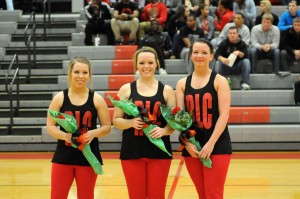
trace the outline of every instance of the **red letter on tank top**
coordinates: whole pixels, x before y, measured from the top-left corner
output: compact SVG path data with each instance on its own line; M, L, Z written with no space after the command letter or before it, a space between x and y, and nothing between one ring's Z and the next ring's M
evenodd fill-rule
M197 123L199 128L203 128L203 122L201 120L201 114L200 99L200 94L196 94L195 97L195 103L196 111L195 109L196 121Z
M84 114L82 124L88 128L92 127L91 126L92 117L92 113L90 111L86 111Z
M204 128L209 129L211 128L212 124L212 114L208 114L208 109L211 109L212 107L212 97L210 93L205 93L203 97L203 120Z
M186 111L192 114L192 120L195 121L194 112L194 100L192 95L187 95L186 98L186 106L187 110Z

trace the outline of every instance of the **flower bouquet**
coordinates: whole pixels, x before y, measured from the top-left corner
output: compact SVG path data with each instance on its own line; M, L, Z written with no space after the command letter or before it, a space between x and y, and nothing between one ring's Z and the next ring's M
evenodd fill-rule
M186 130L188 131L184 131L180 133L179 137L179 141L182 145L186 145L187 142L189 142L195 145L195 147L196 145L199 152L201 150L201 146L199 142L195 139L195 134L197 133L193 130ZM208 168L212 168L212 162L210 158L209 159L205 159L201 158L201 160L204 166Z
M193 122L190 114L181 108L177 106L173 108L165 106L166 105L161 105L160 108L162 114L165 119L171 127L175 130L180 131L184 131L188 129L192 124Z
M84 133L86 133L88 129L87 128L79 129L78 128L76 123L76 119L72 116L64 113L58 112L50 109L48 110L50 115L60 126L64 128L67 132L72 133L72 144L67 143L75 148L78 148L83 154L89 163L92 167L95 173L100 175L104 173L101 164L92 152L89 144L84 144L86 143L86 139L85 138ZM74 138L77 137L76 139Z
M136 106L131 99L125 99L121 100L118 96L112 98L109 94L108 97L114 106L119 108L125 113L130 116L137 117L139 117L146 123L143 128L143 131L151 143L152 143L166 153L171 157L172 156L168 151L165 146L163 140L160 138L152 138L150 135L150 131L158 126L152 123L156 122L156 118L152 115L151 115L147 109L148 108L144 108L141 106Z

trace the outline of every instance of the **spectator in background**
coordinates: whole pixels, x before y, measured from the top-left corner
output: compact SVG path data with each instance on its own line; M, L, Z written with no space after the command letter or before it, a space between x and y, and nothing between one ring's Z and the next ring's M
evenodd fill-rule
M151 23L150 22L154 20L157 20L160 25L160 29L163 30L164 27L167 20L167 16L168 14L166 5L164 3L160 2L157 0L151 0L151 3L147 4L144 8L142 14L141 12L140 19L141 21L139 27L139 39L141 39L145 34L145 33L149 28Z
M103 33L107 35L109 45L114 45L114 42L113 33L111 29L110 21L111 17L110 11L107 6L108 5L102 4L101 0L92 0L92 3L85 6L85 13L88 20L88 23L86 24L85 33L85 45L94 45L92 41L92 35L94 34L98 34Z
M223 29L219 36L213 39L212 40L211 42L215 50L218 46L220 42L224 40L228 35L228 31L231 26L236 26L238 30L240 38L248 45L250 44L250 31L248 27L244 24L244 19L245 21L244 15L241 13L235 13L234 18L234 22L232 23L228 23Z
M162 2L166 5L168 12L168 18L167 20L172 17L174 13L175 14L179 8L180 7L185 4L182 3L182 0L159 0Z
M216 10L216 14L215 21L214 20L215 27L217 31L222 31L225 25L228 23L232 22L233 18L234 18L234 14L230 9L230 4L232 4L232 2L227 0L221 0L218 2L218 6Z
M215 59L217 60L214 68L217 73L224 76L225 75L242 74L241 89L244 90L250 90L249 82L250 72L251 68L249 59L248 58L248 51L246 43L240 39L237 27L233 26L232 25L229 29L228 33L228 37L220 43L218 49L215 54ZM231 60L229 60L229 56L232 54L237 57L236 58L232 65Z
M280 56L279 44L280 38L280 32L278 27L273 25L272 26L273 16L269 13L267 13L263 15L261 24L254 26L251 32L251 44L252 46L251 51L251 55L250 53L251 59L252 69L253 73L257 72L256 68L257 64L257 61L261 59L271 59L273 63L273 71L275 74L279 74Z
M211 40L214 36L214 32L215 28L214 23L214 19L213 17L209 15L209 6L206 4L201 4L199 7L200 15L196 18L197 24L197 26L201 28L204 32L205 35L207 39Z
M292 27L284 31L285 43L284 48L281 52L281 60L284 72L285 71L290 70L293 72L300 72L300 67L295 69L293 69L291 70L291 67L288 67L293 65L292 61L300 61L300 17L295 17L297 18L294 18Z
M6 0L6 4L7 10L13 11L14 9L13 0Z
M294 0L293 0L289 2L288 7L288 11L283 12L279 18L278 27L281 31L287 30L287 29L291 28L293 23L293 19L300 16L300 10L297 9L297 2Z
M245 26L246 24L249 28L251 30L254 24L254 23L256 16L256 9L255 4L253 0L234 0L233 7L233 12L236 13L243 13L245 17Z
M167 32L168 32L171 39L173 40L174 35L179 31L181 27L183 27L186 23L186 18L190 13L190 12L189 8L183 5L179 7L177 11L168 21L166 26Z
M190 74L193 70L193 63L190 61L189 54L190 47L195 39L201 38L205 38L205 35L203 30L197 26L196 20L196 16L194 14L190 14L187 18L186 23L186 25L180 29L179 38L179 44L178 49L180 53L180 58L183 59L184 59L186 67L187 67L187 73L189 73ZM172 50L174 50L174 45L173 48Z
M210 5L210 0L186 0L184 1L185 5L186 6L190 9L191 13L195 14L197 16L199 9L199 5L205 3L208 5Z
M122 44L124 40L122 36L122 34L130 33L128 43L130 45L132 45L136 43L137 32L139 27L139 13L138 6L134 3L129 0L122 0L122 1L114 5L113 17L111 21L111 27L115 37L115 43L116 45L120 45Z
M278 25L279 19L277 15L271 12L272 10L271 11L272 6L271 2L268 0L262 0L260 3L260 5L261 15L257 16L255 21L255 25L261 24L262 20L262 16L266 13L271 13L273 17L273 21L272 24L276 26Z
M167 32L163 32L163 34L159 29L159 25L157 21L153 20L151 23L150 29L146 35L139 41L138 49L139 49L145 46L152 47L157 53L160 65L159 72L160 75L166 75L167 73L165 69L165 59L170 57L171 53L172 45L171 40Z

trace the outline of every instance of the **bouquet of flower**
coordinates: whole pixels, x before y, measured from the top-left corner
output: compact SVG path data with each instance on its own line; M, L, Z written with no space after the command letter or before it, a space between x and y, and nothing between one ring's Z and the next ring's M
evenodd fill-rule
M165 146L164 143L161 138L152 138L150 135L150 131L158 126L153 124L156 120L156 118L152 115L151 115L147 109L148 108L143 108L142 106L138 106L138 107L133 103L131 99L126 99L122 100L117 96L113 98L109 95L108 96L108 97L114 106L119 108L125 113L130 116L137 117L139 117L146 123L143 128L143 131L147 137L150 141L152 143L170 156L172 156L168 151Z
M86 133L88 129L87 128L79 129L78 128L76 123L76 119L73 116L63 113L52 110L49 109L49 113L52 118L69 133L72 133L72 144L67 143L75 148L78 148L83 154L89 163L92 167L95 173L100 175L104 173L101 165L97 158L94 155L91 150L90 145L86 144L85 145L86 141L84 134L85 133Z
M172 108L161 104L160 109L163 116L171 127L175 130L180 131L184 131L188 129L192 124L192 122L193 122L190 114L181 108L177 106Z
M195 134L197 133L193 130L187 130L189 131L184 131L180 133L179 138L179 142L183 145L185 146L187 142L189 142L195 145L196 146L197 146L199 152L201 150L201 146L199 142L195 139ZM201 160L204 166L208 168L212 168L212 162L210 158L209 159L205 159L201 158Z

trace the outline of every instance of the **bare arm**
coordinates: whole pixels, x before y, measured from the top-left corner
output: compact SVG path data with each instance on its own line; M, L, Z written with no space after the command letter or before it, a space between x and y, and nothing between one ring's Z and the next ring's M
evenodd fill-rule
M226 79L223 76L217 75L214 84L218 97L218 101L219 117L215 126L215 128L212 134L212 135L208 141L203 147L201 151L200 151L198 155L202 158L209 158L213 150L215 144L223 132L227 124L229 116L231 99L230 89Z

